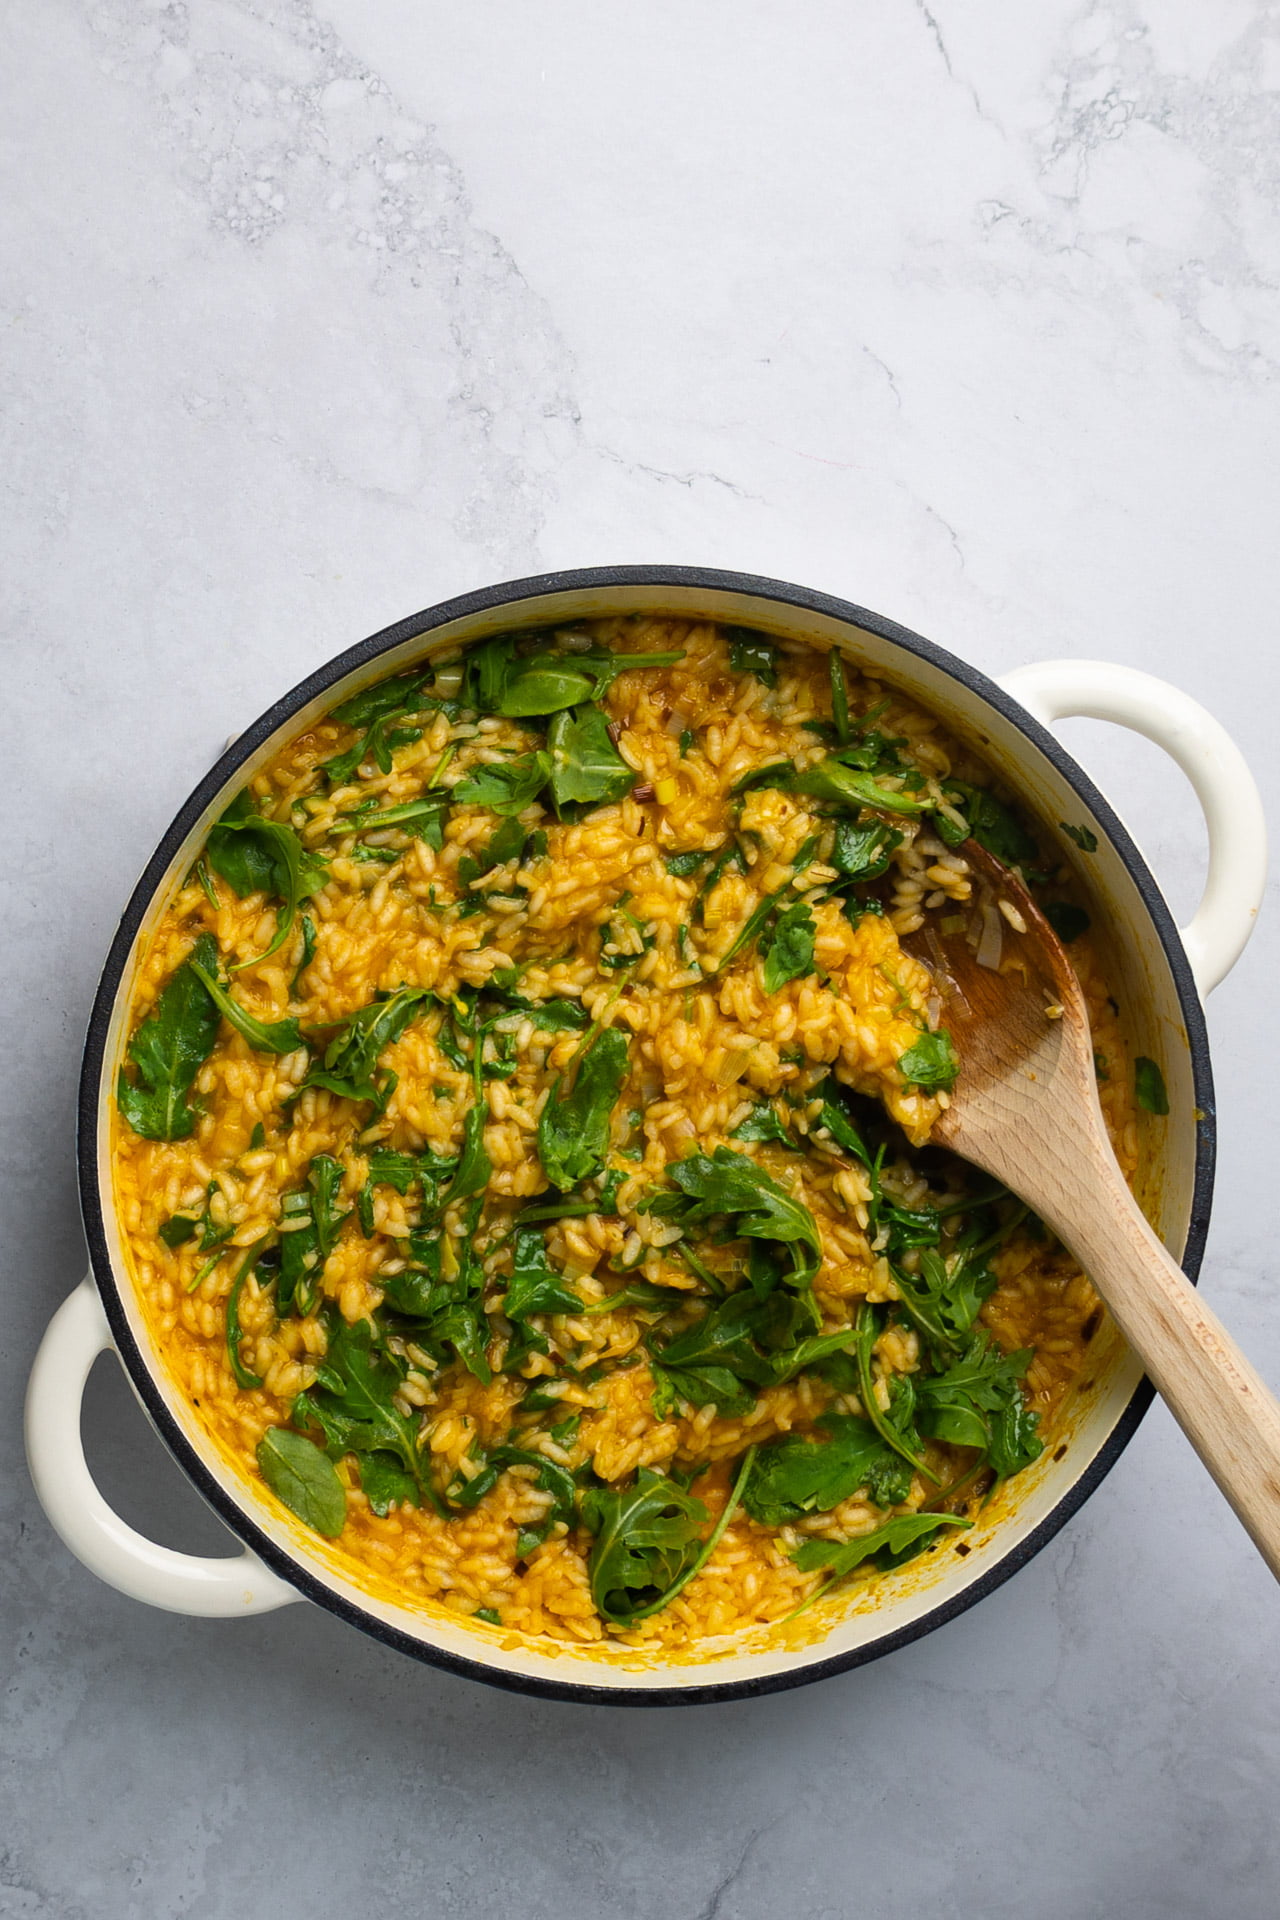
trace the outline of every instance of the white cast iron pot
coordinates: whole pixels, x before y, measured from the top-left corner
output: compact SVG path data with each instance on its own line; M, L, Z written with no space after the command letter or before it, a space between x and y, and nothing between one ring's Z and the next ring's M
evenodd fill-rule
M541 576L472 593L410 618L350 649L276 703L232 745L179 812L129 902L107 960L88 1031L80 1096L79 1176L93 1272L54 1315L32 1371L27 1407L27 1450L36 1490L55 1528L79 1559L117 1590L162 1608L205 1617L253 1614L309 1598L398 1649L443 1667L529 1693L594 1702L658 1704L748 1696L805 1682L862 1663L911 1641L979 1600L1031 1558L1096 1488L1138 1426L1152 1391L1108 1322L1094 1342L1061 1437L964 1538L965 1553L937 1552L886 1582L805 1645L759 1631L698 1657L642 1661L624 1649L549 1649L443 1613L398 1605L357 1586L327 1548L214 1446L166 1371L135 1296L111 1196L109 1125L136 964L167 900L227 803L290 735L374 679L419 663L437 650L506 630L637 611L706 617L839 646L854 663L900 688L981 753L1057 843L1092 898L1095 928L1110 929L1110 969L1130 1044L1162 1065L1171 1100L1168 1119L1144 1118L1145 1208L1194 1279L1205 1240L1212 1182L1215 1110L1201 998L1229 971L1249 937L1264 885L1265 833L1258 791L1234 743L1200 706L1161 680L1104 662L1059 661L1021 668L997 683L923 639L857 607L780 582L696 568L623 567ZM100 1497L81 1448L79 1402L95 1357L114 1347L146 1412L181 1467L244 1545L230 1558L195 1558L152 1543L125 1524ZM1180 932L1127 829L1048 727L1072 714L1100 718L1137 730L1170 752L1192 781L1207 818L1210 863L1203 898L1189 926ZM1099 844L1087 855L1061 832L1059 822L1091 828Z

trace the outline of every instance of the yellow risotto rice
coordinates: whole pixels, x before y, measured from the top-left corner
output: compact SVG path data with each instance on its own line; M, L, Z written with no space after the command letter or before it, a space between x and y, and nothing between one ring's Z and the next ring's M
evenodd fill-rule
M1071 1258L1011 1200L927 1143L950 1080L933 980L903 944L929 914L977 936L981 906L962 838L992 779L920 709L812 648L690 621L631 617L497 644L487 675L455 652L312 727L281 749L169 904L138 972L114 1147L116 1196L138 1290L168 1366L221 1448L324 1533L350 1574L401 1600L559 1642L685 1648L788 1617L828 1581L849 1577L837 1549L877 1534L857 1577L894 1581L886 1561L914 1548L950 1551L960 1527L886 1529L925 1510L963 1521L997 1478L1040 1451L1100 1318L1096 1295ZM1069 948L1093 1021L1103 1105L1125 1172L1138 1160L1128 1056L1086 926L1063 874L1039 872L1046 896L1075 914ZM148 1042L181 1018L205 1036L166 1094ZM994 1380L991 1405L943 1391L966 1357ZM188 963L194 954L240 1017L220 1017ZM679 656L612 675L599 664L617 652ZM361 1011L384 1041L357 1059ZM656 1547L641 1523L657 1511L672 1532ZM693 1570L734 1489L727 1527ZM725 1197L750 1189L767 1218Z

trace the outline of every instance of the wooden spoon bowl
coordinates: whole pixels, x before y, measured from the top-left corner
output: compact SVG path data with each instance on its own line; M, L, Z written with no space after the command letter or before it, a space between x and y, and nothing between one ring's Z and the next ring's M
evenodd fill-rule
M960 1075L931 1138L998 1179L1036 1212L1080 1261L1155 1384L1272 1570L1280 1579L1280 1406L1146 1222L1112 1151L1098 1094L1092 1042L1084 998L1063 946L1019 878L972 839L963 848L972 871L1009 910L999 967L981 965L964 936L944 937L930 923L907 943L932 970L943 1004L942 1023L950 1030L962 1063Z

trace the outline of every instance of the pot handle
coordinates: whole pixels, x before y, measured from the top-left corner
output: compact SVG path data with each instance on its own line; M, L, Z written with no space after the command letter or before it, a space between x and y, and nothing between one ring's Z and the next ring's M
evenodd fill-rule
M88 1376L98 1355L113 1348L109 1327L91 1275L59 1307L44 1336L31 1373L25 1409L26 1451L35 1491L53 1527L71 1552L88 1568L120 1593L173 1612L202 1617L222 1617L264 1612L300 1599L302 1595L277 1577L247 1548L230 1557L208 1558L184 1554L152 1542L127 1525L106 1503L92 1478L84 1452L80 1427L81 1402Z
M1209 836L1208 870L1200 904L1181 936L1199 992L1206 997L1232 968L1252 934L1265 888L1267 848L1265 817L1259 791L1242 753L1220 723L1190 696L1155 676L1112 662L1062 659L1030 664L1001 677L999 684L1045 726L1066 717L1089 717L1129 727L1165 750L1187 774L1201 804Z

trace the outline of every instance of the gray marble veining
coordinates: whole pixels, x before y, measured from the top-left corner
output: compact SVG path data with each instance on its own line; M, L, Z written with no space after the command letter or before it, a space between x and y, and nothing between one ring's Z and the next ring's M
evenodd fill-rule
M746 1705L651 1715L530 1703L417 1668L309 1610L220 1625L148 1613L101 1588L51 1537L20 1469L20 1392L43 1324L82 1270L71 1148L79 1034L116 913L157 833L219 744L322 657L405 612L496 577L616 559L698 561L796 578L886 611L996 672L1042 654L1102 655L1165 673L1220 714L1276 799L1280 281L1280 17L1264 0L888 0L597 7L584 0L409 6L405 0L52 0L0 12L4 192L0 410L5 498L5 933L3 1486L0 1490L0 1913L54 1920L252 1920L259 1914L557 1915L557 1920L972 1915L989 1920L1266 1920L1278 1910L1276 1591L1161 1408L1154 1411L1098 1496L1015 1582L919 1646L825 1686ZM1280 1381L1273 1217L1276 932L1269 919L1212 1005L1223 1155L1204 1286L1261 1366ZM215 1550L222 1533L157 1447L108 1366L93 1379L84 1428L104 1489L130 1519L176 1545ZM1064 732L1131 819L1180 913L1194 906L1204 850L1195 803L1154 749L1077 722Z

